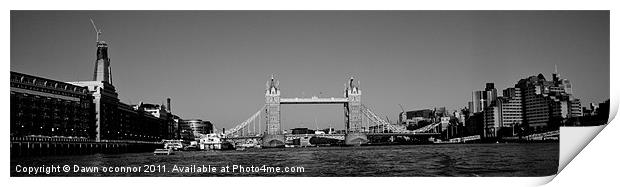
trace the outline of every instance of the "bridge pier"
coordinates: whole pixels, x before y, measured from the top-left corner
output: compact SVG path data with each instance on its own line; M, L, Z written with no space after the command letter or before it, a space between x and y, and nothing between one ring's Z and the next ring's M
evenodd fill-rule
M367 134L359 133L349 133L345 135L345 145L354 146L360 146L360 145L368 143L369 141L366 135Z
M263 139L261 147L264 148L281 148L285 147L285 135L281 134L277 134L269 135L271 134L267 134L263 136Z

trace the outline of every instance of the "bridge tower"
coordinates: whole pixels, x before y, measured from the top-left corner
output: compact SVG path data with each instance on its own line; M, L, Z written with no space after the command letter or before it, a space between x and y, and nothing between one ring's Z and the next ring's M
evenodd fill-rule
M344 107L346 126L346 130L345 145L359 145L364 144L368 142L367 136L361 132L362 122L362 115L361 90L359 87L359 81L356 85L352 76L349 81L345 86L345 91L344 95L348 100Z
M282 132L281 128L280 107L280 98L279 81L276 80L272 74L270 81L267 82L266 89L265 99L266 103L265 109L266 115L266 130L264 134L263 139L262 147L268 148L273 147L285 147L285 137Z

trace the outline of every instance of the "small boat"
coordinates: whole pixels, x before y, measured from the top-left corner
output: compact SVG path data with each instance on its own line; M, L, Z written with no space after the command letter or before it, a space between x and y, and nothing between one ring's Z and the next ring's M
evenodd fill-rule
M154 155L170 155L174 154L172 149L157 149L154 151Z
M184 148L182 140L163 140L164 144L164 149L168 149L179 150Z
M235 150L234 146L229 142L222 142L221 146L221 150Z
M246 144L241 144L240 147L251 148L256 147L257 144L245 143Z
M185 151L196 151L200 149L195 145L188 145L190 146L183 147L182 150Z

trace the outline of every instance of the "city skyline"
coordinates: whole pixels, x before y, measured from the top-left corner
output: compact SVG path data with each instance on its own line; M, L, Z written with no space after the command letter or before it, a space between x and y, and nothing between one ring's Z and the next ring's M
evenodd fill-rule
M275 73L280 81L283 97L308 97L312 96L341 97L347 78L352 75L361 82L363 102L395 122L401 104L408 110L442 107L453 109L465 107L471 98L471 91L483 88L486 82L494 82L498 91L513 86L520 79L541 73L549 80L555 64L561 77L568 79L573 83L575 95L585 105L591 102L597 103L609 99L609 12L515 11L506 12L434 11L337 11L265 12L255 11L229 12L223 11L201 12L104 12L49 12L11 11L11 70L66 81L91 80L95 56L95 35L87 18L92 18L103 27L102 40L109 42L113 82L123 102L135 104L141 100L148 103L163 103L167 97L172 98L172 112L184 118L197 118L211 121L219 128L230 128L244 120L263 105L265 84L271 74ZM300 121L312 129L316 115L322 128L326 122L334 122L331 127L342 128L342 105L327 106L285 106L282 111L283 129L297 128ZM41 66L41 61L49 61L56 66Z

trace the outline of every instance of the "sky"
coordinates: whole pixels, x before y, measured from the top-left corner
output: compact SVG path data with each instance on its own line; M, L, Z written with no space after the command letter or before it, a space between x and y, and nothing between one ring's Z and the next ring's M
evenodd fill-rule
M441 106L453 110L466 107L473 90L483 90L486 82L494 82L499 94L504 89L515 85L519 79L542 73L549 80L556 64L560 76L571 81L574 94L585 105L590 102L599 103L609 98L609 29L609 11L11 11L11 70L67 82L92 79L96 54L96 34L88 18L92 18L103 33L101 39L109 44L113 82L122 102L133 104L141 102L160 104L171 97L173 113L185 119L200 119L212 121L218 129L232 127L248 118L264 105L265 83L273 73L279 79L282 97L342 97L345 83L351 75L361 82L362 102L380 116L396 121L402 105L405 110L430 109ZM329 126L344 129L343 105L282 105L282 129L299 127L320 128Z

